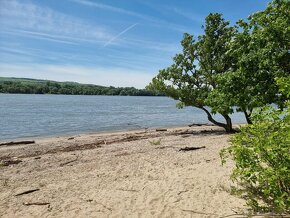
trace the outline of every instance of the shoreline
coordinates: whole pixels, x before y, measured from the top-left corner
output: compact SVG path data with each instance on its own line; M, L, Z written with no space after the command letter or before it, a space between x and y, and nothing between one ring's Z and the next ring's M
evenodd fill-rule
M137 141L140 139L150 139L160 137L165 137L175 135L183 134L187 135L189 134L200 135L203 131L208 132L228 135L222 128L214 125L209 124L203 125L198 124L195 126L190 127L188 126L162 127L152 128L146 128L130 130L124 130L97 132L93 132L74 134L63 135L49 136L30 137L8 140L0 140L0 151L13 149L14 150L20 148L22 152L25 148L29 150L32 147L37 147L40 145L45 145L49 143L55 144L58 143L62 144L64 148L70 147L73 145L79 147L90 144L93 146L95 144L111 144L111 140L114 143L122 142L126 142L128 137L130 141ZM34 142L27 144L20 144L24 141L29 141ZM16 144L9 145L5 145L5 143L11 143L11 142ZM163 131L157 131L161 129ZM137 137L134 139L135 135ZM1 154L0 159L1 161Z
M243 200L229 194L232 183L229 179L233 163L230 161L222 167L219 153L221 149L228 146L229 135L220 128L213 126L195 126L189 127L168 128L166 132L153 129L107 133L99 133L41 139L36 140L34 144L24 145L0 146L0 210L3 217L125 217L218 217L232 215L234 211L242 212L246 211Z
M151 130L153 130L161 128L172 129L177 128L181 128L190 127L191 124L187 125L159 126L146 128L142 128L122 129L103 130L97 131L86 131L74 132L70 132L62 134L57 134L34 136L14 137L15 138L0 139L0 143L3 143L9 141L14 141L31 140L35 139L36 140L47 139L52 138L56 138L73 137L79 135L87 135L106 134L106 133L110 134L122 132L128 132L141 131L146 129ZM215 126L212 124L208 123L205 123L201 124L194 124L194 126ZM239 125L241 124L236 124Z

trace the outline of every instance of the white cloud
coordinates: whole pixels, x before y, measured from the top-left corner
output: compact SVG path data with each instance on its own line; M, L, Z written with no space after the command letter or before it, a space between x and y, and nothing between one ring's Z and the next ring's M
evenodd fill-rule
M139 13L129 10L124 9L119 7L115 7L107 4L104 4L87 0L71 0L71 1L85 6L92 7L113 12L124 14L138 18L149 22L148 24L152 25L153 26L158 26L158 28L165 28L180 32L186 32L187 28L183 26L155 17L144 14Z
M70 1L75 2L86 6L98 8L104 10L106 10L119 13L125 14L137 17L143 19L150 19L150 17L145 15L141 14L128 10L123 9L118 7L115 7L107 4L97 3L99 2L94 2L86 0L72 0Z
M81 47L83 46L74 46L68 49L56 50L48 48L44 48L20 43L22 42L15 42L0 43L0 55L2 58L0 63L18 64L23 62L23 60L26 62L30 61L31 64L36 63L72 64L98 66L111 66L137 70L155 72L171 63L171 57L181 51L181 46L177 43L171 43L159 42L128 37L126 36L118 40L118 46L102 47L90 45L89 49ZM32 32L30 37L34 37L34 32ZM23 59L24 56L29 57L28 59Z
M19 34L31 36L49 40L58 40L58 42L69 42L84 41L97 42L101 40L102 44L112 38L112 35L109 30L95 23L90 23L87 21L55 11L49 8L39 6L35 4L21 2L14 0L1 0L0 15L0 22L1 30L5 33L4 31L10 31L10 34Z
M46 79L60 81L72 81L89 84L94 84L106 86L126 87L130 87L143 88L149 83L154 75L147 72L141 71L136 71L130 70L123 68L106 68L73 66L43 65L36 64L32 65L8 65L2 64L0 67L0 72L1 76L14 77L21 77L41 79Z
M39 33L41 32L27 31L18 30L6 31L5 30L0 32L10 35L18 35L24 37L33 38L42 40L55 42L64 44L77 45L79 44L74 42L73 41L64 39L65 40L59 39L64 37L54 36L49 34Z
M0 0L0 33L5 35L5 41L0 42L0 76L26 77L64 81L70 80L85 83L92 83L101 85L126 86L132 86L143 88L148 84L158 69L165 67L169 60L168 56L176 53L178 46L170 43L142 40L144 36L136 37L129 34L125 38L124 33L136 26L136 23L119 33L115 30L111 31L109 27L107 29L94 21L87 21L55 11L46 7L31 3L31 1L9 0ZM30 44L23 40L16 40L11 36L13 44L8 40L11 35L33 38L72 45L66 49L55 50L40 43L36 43ZM153 17L132 12L106 5L101 5L99 9L110 10L119 13L123 13L137 17L144 19L152 24L170 26L170 24ZM107 46L109 44L119 45L119 47ZM97 66L95 67L81 67L81 65L88 66ZM95 43L86 45L83 47L84 43Z

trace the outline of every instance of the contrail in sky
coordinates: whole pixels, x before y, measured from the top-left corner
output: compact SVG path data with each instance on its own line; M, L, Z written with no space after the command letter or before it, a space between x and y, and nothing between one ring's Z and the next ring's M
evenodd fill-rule
M135 27L138 23L136 23L132 25L127 28L118 34L107 42L105 43L103 47L105 47L110 44L122 35L131 29Z

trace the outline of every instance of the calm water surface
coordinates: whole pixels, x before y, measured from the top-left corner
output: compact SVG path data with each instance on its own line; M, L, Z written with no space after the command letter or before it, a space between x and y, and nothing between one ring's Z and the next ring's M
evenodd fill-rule
M33 137L59 135L63 135L90 132L137 129L148 127L164 127L186 125L193 123L208 123L206 116L203 111L190 107L183 109L178 109L175 107L176 101L166 97L144 97L122 96L79 96L57 95L29 95L7 94L0 94L0 140ZM242 115L238 113L232 116L234 123L244 123L245 121Z

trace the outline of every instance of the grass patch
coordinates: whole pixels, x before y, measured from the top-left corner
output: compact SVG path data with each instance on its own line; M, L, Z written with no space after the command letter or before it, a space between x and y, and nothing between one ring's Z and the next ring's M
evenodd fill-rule
M153 141L148 140L151 145L161 145L161 139L157 139L159 140L151 140Z

